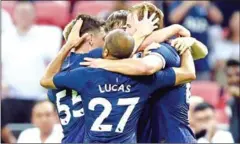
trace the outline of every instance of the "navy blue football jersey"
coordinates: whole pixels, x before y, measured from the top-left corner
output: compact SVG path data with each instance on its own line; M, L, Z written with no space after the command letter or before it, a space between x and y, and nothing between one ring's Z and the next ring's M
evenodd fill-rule
M84 114L82 100L80 95L76 91L66 88L61 88L59 89L52 89L48 90L48 97L51 102L56 106L58 113L59 118L63 129L64 137L62 140L63 143L82 143L84 138ZM66 58L62 66L61 71L66 71L80 67L79 63L83 61L84 57L100 58L102 54L102 50L103 49L99 48L93 50L88 53L84 54L80 54L72 53Z
M102 69L82 68L78 68L76 69L62 72L57 74L54 78L54 83L57 88L70 88L75 90L81 94L84 107L85 117L85 138L84 142L88 142L93 143L93 142L100 143L110 142L115 143L136 143L136 128L139 117L142 111L143 107L149 96L153 91L162 87L173 86L175 83L175 73L172 68L167 69L163 71L159 72L154 75L146 77L132 77L106 71Z
M196 142L192 131L189 126L188 119L188 114L189 106L188 102L190 95L190 84L184 84L182 85L170 87L163 89L158 90L152 94L150 101L148 102L142 115L143 124L139 124L139 128L138 132L139 142L151 142L158 143L162 142L173 143L183 143L187 142L191 143ZM180 58L175 49L166 43L161 43L161 47L151 51L161 54L164 58L166 62L166 67L180 67ZM145 133L149 131L149 133Z

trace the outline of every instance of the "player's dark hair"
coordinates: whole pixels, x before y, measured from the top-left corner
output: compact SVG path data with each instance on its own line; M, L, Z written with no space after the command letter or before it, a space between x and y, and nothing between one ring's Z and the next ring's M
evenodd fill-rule
M203 103L198 103L200 104L196 105L193 111L196 112L206 110L206 109L210 109L214 110L215 108L210 104L206 102L201 102Z
M64 36L67 41L67 39L68 37L72 29L72 28L76 22L77 20L81 18L83 21L83 23L81 29L79 33L79 36L82 36L84 33L96 31L100 31L100 30L105 24L105 22L95 17L88 15L84 14L80 14L74 19L76 20L73 20L69 26L68 30L67 31Z
M119 11L115 11L107 18L106 22L105 31L108 32L116 28L117 27L121 27L125 25L126 25L127 17L129 12L126 10L117 10Z
M118 29L115 30L109 33L105 40L104 49L107 49L109 51L109 55L118 59L129 58L131 55L133 51L134 47L134 40L132 36L131 36L126 32L122 30Z
M79 35L80 33L80 37L81 35L90 31L100 30L101 27L105 25L105 22L95 17L89 15L83 14L81 14L77 16L76 19L77 20L81 18L83 21L83 22Z
M236 66L240 66L240 61L233 59L229 59L226 64L228 68L229 67Z

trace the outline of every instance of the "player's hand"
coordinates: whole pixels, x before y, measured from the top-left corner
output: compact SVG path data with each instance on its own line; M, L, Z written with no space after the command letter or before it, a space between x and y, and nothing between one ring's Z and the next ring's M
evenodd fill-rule
M150 52L150 50L156 49L160 47L160 44L159 43L155 43L155 42L151 44L144 49L144 51L143 55L145 56L149 54Z
M89 67L94 68L104 68L107 60L99 58L95 59L96 58L87 58L89 57L83 59L86 60L84 62L80 62L80 65Z
M74 20L73 20L65 26L65 27L62 34L63 34L64 40L67 41L69 35L73 27L73 26L76 22L75 18Z
M145 37L153 32L154 28L155 29L159 27L155 24L159 21L159 18L155 18L156 14L157 13L153 13L148 19L148 11L146 10L144 10L144 16L142 20L140 21L139 22L137 14L133 14L133 17L132 17L134 21L133 27L135 28L135 32L134 35L138 37Z
M79 36L80 30L82 26L83 21L84 20L81 19L77 20L70 33L67 40L67 43L71 44L74 48L80 45L88 36L88 34L86 33L81 36L81 37Z
M177 38L171 41L171 46L175 47L176 49L179 53L181 55L188 49L190 49L194 44L196 40L195 38L189 37L179 37L181 38Z

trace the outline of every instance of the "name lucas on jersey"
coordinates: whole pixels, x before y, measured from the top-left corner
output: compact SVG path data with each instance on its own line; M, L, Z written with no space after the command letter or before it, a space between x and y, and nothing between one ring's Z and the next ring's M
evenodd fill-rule
M131 85L127 85L121 84L122 85L112 84L105 84L103 85L98 85L99 91L100 93L111 92L125 92L127 93L131 91Z

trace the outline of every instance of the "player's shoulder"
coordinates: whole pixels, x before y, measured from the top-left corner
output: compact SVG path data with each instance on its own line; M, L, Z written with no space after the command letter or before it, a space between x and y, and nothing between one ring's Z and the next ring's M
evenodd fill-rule
M160 48L163 47L169 48L172 49L173 48L169 42L161 42L163 43L158 43L160 44Z
M177 50L172 46L171 45L169 42L162 42L161 44L160 42L160 47L158 48L164 49L170 51L176 55L178 55Z
M77 74L78 75L85 76L89 75L89 77L95 77L103 75L108 75L106 74L112 73L103 69L97 68L83 67L79 67L71 70L69 70Z
M89 50L88 57L95 58L101 58L102 56L103 49L99 47L100 48L96 48L90 51Z
M50 102L52 102L54 105L56 102L56 97L57 93L61 92L63 89L48 89L47 94L47 96Z

